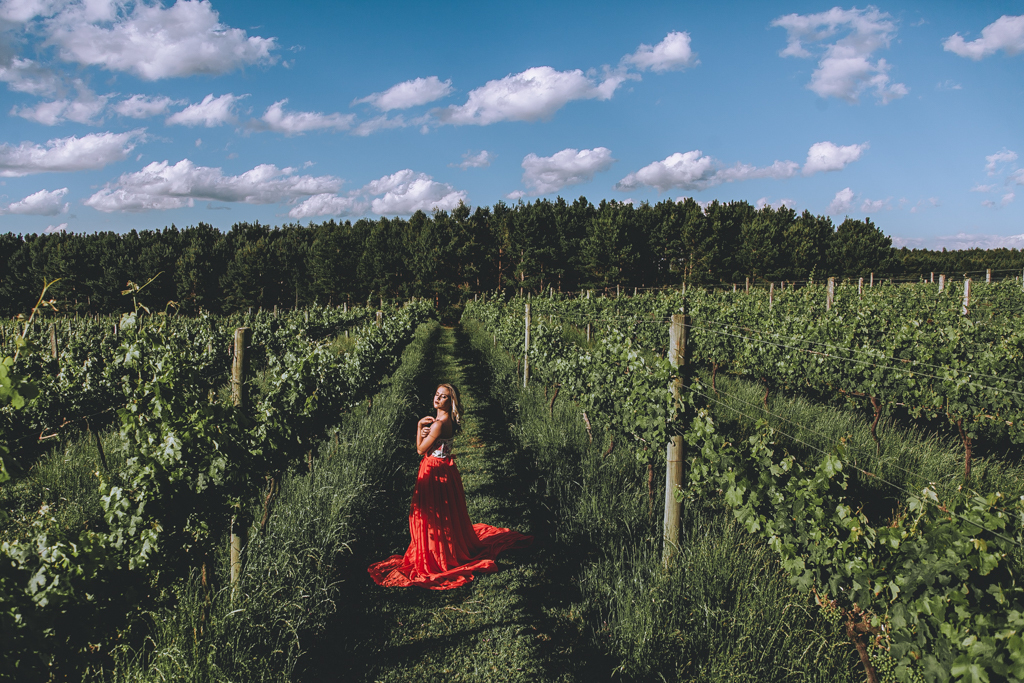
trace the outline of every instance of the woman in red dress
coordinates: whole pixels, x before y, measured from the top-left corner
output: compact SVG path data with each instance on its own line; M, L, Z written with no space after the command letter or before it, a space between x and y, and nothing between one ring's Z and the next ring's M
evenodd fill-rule
M467 511L462 481L452 453L452 444L460 419L458 396L452 384L442 384L437 387L433 400L436 417L426 416L418 421L416 437L417 451L422 457L411 505L409 520L411 542L404 556L396 555L370 566L368 571L375 582L383 586L418 586L435 590L444 590L458 587L472 580L474 572L497 572L495 557L503 551L530 545L532 537L507 529L471 522Z

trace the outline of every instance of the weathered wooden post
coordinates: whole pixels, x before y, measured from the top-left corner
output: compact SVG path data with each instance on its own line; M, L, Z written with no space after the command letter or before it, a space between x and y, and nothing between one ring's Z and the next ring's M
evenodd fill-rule
M858 283L858 297L862 297L863 292L864 278L860 276Z
M531 315L531 304L529 300L525 304L525 325L524 348L523 377L523 387L527 388L529 377L529 359L530 337Z
M681 503L676 501L675 492L682 486L683 468L683 436L674 434L667 446L665 501L663 535L663 564L668 566L675 551L678 547L680 530ZM679 419L680 423L684 422L682 411L681 394L686 383L688 369L686 346L686 339L689 316L684 314L673 314L669 334L668 358L677 372L670 386L673 398L680 411Z
M382 326L382 320L383 312L379 310L376 313L376 326L379 328L383 327Z
M586 326L586 340L589 344L591 342L592 334L592 326L590 322L588 322Z
M930 274L930 284L934 284L935 280L935 275L934 271L931 271Z
M835 277L829 277L827 281L826 306L826 312L830 311L832 306L834 302L835 284Z
M986 272L986 284L991 283L991 276L992 272L991 269L987 269Z
M774 294L774 282L771 282L769 286L769 306L771 311L773 306Z
M945 281L946 279L944 274L940 274L939 279L938 289L939 293L943 292L945 288Z
M869 284L869 288L873 288L874 274L872 271L870 274Z
M745 286L745 293L749 293L750 287L750 277L748 276L746 277Z
M58 358L58 351L55 325L51 323L50 330L50 334L51 354L54 359Z
M234 348L231 378L231 392L233 405L240 409L244 413L248 407L248 389L246 385L247 363L247 349L251 342L252 336L252 329L243 327L236 329L234 337ZM236 505L234 513L231 518L230 537L230 581L233 586L237 584L241 572L242 564L241 553L245 544L248 526L243 517L240 505Z
M962 316L968 316L969 314L971 279L967 277L964 281L962 312L961 310Z

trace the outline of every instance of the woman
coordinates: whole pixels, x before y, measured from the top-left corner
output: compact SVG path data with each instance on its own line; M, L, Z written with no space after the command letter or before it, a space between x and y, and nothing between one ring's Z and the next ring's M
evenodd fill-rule
M426 416L418 421L416 437L417 452L422 456L416 486L413 494L409 519L411 542L404 556L396 555L370 566L368 571L375 582L383 586L418 586L436 590L456 588L472 580L474 572L497 572L495 558L502 551L529 545L533 538L511 530L482 524L472 524L467 511L462 480L452 454L452 444L460 419L458 396L452 384L442 384L437 387L433 400L436 417Z

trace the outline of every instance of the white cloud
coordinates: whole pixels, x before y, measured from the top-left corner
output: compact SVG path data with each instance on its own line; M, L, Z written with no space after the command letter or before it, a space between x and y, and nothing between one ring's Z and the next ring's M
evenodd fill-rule
M139 119L164 115L171 105L187 104L185 100L174 100L165 96L151 97L144 95L138 94L114 104L112 108L118 115Z
M1010 192L1003 195L1000 202L1000 206L1006 206L1014 201L1015 197L1015 193Z
M296 219L326 215L349 215L366 211L367 207L376 215L408 215L420 210L428 212L438 209L450 212L467 199L466 192L454 189L451 185L434 181L430 175L406 169L373 181L343 197L326 194L311 197L296 206L289 212L289 216Z
M952 52L962 57L966 57L976 61L993 54L1002 48L1009 56L1024 51L1024 15L1016 16L1003 15L997 20L983 29L981 37L968 43L958 33L946 39L943 44L944 50Z
M634 173L628 175L617 183L615 187L621 191L629 191L644 185L654 187L661 191L677 188L688 190L702 190L725 183L760 178L784 179L794 176L799 168L799 164L791 161L777 161L767 167L759 167L738 163L730 167L723 167L721 163L709 156L704 156L699 149L683 153L674 153L662 161L654 162Z
M0 19L14 23L26 23L38 16L51 16L62 7L67 4L67 0L3 0L0 4Z
M852 204L854 197L854 192L848 187L837 192L834 198L828 208L829 215L837 215L847 212Z
M1006 179L1007 184L1013 184L1024 185L1024 169L1018 169L1008 176L1007 181Z
M786 198L781 199L773 203L769 201L768 197L762 197L756 201L755 208L759 210L769 206L775 209L778 209L783 207L791 208L796 205L796 201L792 199Z
M230 93L216 98L211 94L207 95L202 102L190 105L183 110L169 116L164 123L168 125L182 125L191 126L203 125L207 127L213 127L228 123L234 123L237 119L234 113L234 107L236 103L248 95L235 96Z
M62 201L68 191L68 187L52 191L41 190L5 207L0 207L0 214L43 215L48 217L68 212L69 204Z
M353 100L352 105L363 103L367 103L382 111L386 112L395 109L404 109L429 103L446 96L450 94L453 90L450 80L440 81L435 75L427 78L418 78L397 84L385 91L372 94L363 98Z
M36 96L55 96L60 86L60 79L51 71L41 66L33 60L14 57L5 65L0 65L0 81L5 82L11 91L21 92Z
M870 57L876 50L887 47L896 34L896 26L889 15L869 6L863 10L854 9L846 10L836 7L821 13L806 15L790 14L778 18L770 25L787 29L788 45L779 56L806 58L814 56L804 44L819 44L822 48L818 64L807 87L821 97L835 97L854 103L865 91L872 91L883 105L907 94L908 90L903 83L892 83L888 75L891 66L883 59L872 62ZM833 42L826 42L841 31L847 34Z
M47 227L44 231L45 234L51 234L62 233L66 232L68 225L69 224L65 222L58 225L51 225Z
M489 167L494 157L494 155L486 150L483 150L477 154L472 154L470 151L462 155L463 162L456 164L449 164L450 167L458 167L464 170L471 168L484 168Z
M522 164L524 170L522 181L533 193L538 195L556 192L566 186L589 182L596 173L608 170L615 161L611 156L611 151L603 146L597 148L580 150L569 148L560 151L549 157L540 157L532 153L524 157Z
M111 133L89 134L79 138L74 136L49 140L45 146L24 142L17 146L6 143L0 144L0 177L15 177L44 172L64 172L99 169L113 162L124 160L128 154L143 137L144 128L124 133Z
M653 47L642 43L633 54L623 57L621 63L632 66L642 71L649 69L655 72L664 72L670 70L680 70L700 64L691 48L691 38L689 32L670 32L662 41Z
M288 216L294 219L299 219L329 215L346 216L364 212L368 206L367 202L357 197L343 197L329 193L321 193L308 198L290 210Z
M505 195L505 198L513 201L517 201L526 196L526 192L522 190L517 190L509 193Z
M138 172L124 174L114 183L109 183L85 201L87 205L104 212L123 211L134 212L158 209L170 209L194 206L194 200L205 200L254 204L268 204L337 191L343 182L334 176L319 176L297 175L294 168L281 169L271 164L262 164L238 176L225 176L220 168L196 166L187 158L172 166L167 161L151 163Z
M277 58L270 53L278 47L274 38L250 37L241 29L227 27L219 22L219 16L207 0L179 0L166 9L159 3L150 5L140 2L125 6L102 2L89 2L70 4L47 24L49 35L48 42L57 46L61 59L86 65L96 65L114 71L125 71L147 80L203 74L221 74L249 64L273 64ZM117 6L123 11L115 13Z
M867 143L859 145L838 146L829 141L814 143L809 149L802 173L807 176L820 172L827 172L841 170L848 164L859 159L862 154L868 147Z
M892 198L873 200L865 198L861 206L861 211L866 212L876 212L884 209L889 210L893 209L890 202Z
M358 136L365 137L380 130L403 128L416 123L412 121L407 122L401 114L389 118L386 114L361 122L356 128L352 130L352 134Z
M621 71L608 71L601 82L586 76L581 70L559 71L547 66L529 68L522 73L512 74L501 79L489 81L483 86L471 91L465 104L436 109L432 112L440 123L456 125L488 125L502 121L532 121L549 118L570 101L588 99L609 100L623 81L633 77Z
M990 192L996 188L996 185L992 184L986 185L979 184L969 190L972 192L976 192L985 193Z
M274 131L290 136L318 130L348 130L356 117L352 114L343 115L339 113L325 114L317 112L284 112L283 105L287 103L287 98L270 105L267 109L259 122L254 124L260 129Z
M1016 153L1005 148L1003 150L994 154L986 156L986 170L989 176L993 176L997 174L1002 165L1016 161L1018 157Z
M940 82L936 85L936 90L962 90L962 85L951 80L947 79L946 81Z
M958 250L978 248L985 249L1008 248L1024 249L1024 234L1006 236L1002 235L972 234L962 232L955 235L938 236L929 240L918 238L907 238L893 237L893 244L897 247L929 247L936 250L944 248L951 250Z
M80 80L76 80L74 84L79 94L73 99L62 99L50 102L42 102L33 107L12 107L11 114L45 125L53 126L68 120L84 124L94 124L98 122L94 120L103 113L110 95L98 96Z

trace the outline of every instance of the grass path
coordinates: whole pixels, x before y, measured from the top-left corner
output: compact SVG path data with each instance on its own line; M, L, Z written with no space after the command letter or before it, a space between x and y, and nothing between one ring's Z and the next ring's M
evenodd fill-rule
M560 681L595 680L586 663L601 666L605 680L612 669L591 653L580 652L581 630L573 616L573 602L579 598L572 577L579 562L559 551L552 541L555 523L538 490L538 478L527 455L517 451L509 426L512 420L484 361L461 330L444 329L441 336L432 368L428 368L419 388L424 402L407 426L410 438L409 458L387 491L382 491L377 506L358 522L364 533L341 570L342 589L336 621L320 646L309 654L295 679L302 681L448 681ZM436 383L450 380L460 391L464 408L464 428L454 443L457 461L463 477L471 519L535 535L534 547L501 555L498 574L480 575L468 586L449 591L381 588L368 579L366 566L389 555L403 553L409 541L407 516L419 460L411 444L416 416L428 413L428 400Z

